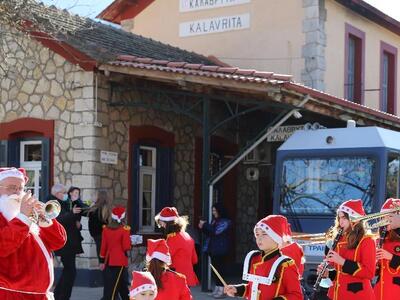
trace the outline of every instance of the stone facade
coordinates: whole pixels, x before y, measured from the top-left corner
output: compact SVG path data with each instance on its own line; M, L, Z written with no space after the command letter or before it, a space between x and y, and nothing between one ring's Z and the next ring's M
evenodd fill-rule
M305 44L302 49L302 56L305 62L304 68L302 71L301 79L304 84L318 90L325 91L325 76L326 66L325 49L327 45L327 41L325 27L327 13L325 7L325 0L303 0L304 18L302 31L305 35Z

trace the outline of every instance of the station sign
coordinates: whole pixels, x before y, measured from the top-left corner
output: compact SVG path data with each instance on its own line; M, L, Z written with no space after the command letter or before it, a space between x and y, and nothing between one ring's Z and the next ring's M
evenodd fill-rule
M215 8L231 6L239 5L243 4L250 3L251 0L180 0L179 7L179 11L182 12L188 12Z

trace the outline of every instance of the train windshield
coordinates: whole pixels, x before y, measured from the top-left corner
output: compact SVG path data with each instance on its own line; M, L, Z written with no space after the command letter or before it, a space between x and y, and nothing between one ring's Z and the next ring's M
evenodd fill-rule
M287 215L295 214L310 215L316 215L335 214L338 206L344 201L350 199L362 199L367 213L371 211L372 207L372 201L374 194L374 183L375 159L368 157L333 157L328 158L292 158L284 160L282 171L280 178L281 182L280 187L280 212Z

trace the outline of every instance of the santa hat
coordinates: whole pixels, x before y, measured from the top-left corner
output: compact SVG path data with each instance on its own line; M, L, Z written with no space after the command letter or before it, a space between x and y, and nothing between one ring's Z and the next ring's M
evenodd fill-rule
M285 242L289 240L288 231L288 224L287 220L284 216L278 215L271 215L261 220L255 225L254 230L254 234L257 228L261 230L270 236L280 247L284 241Z
M13 168L0 168L0 181L2 181L4 179L12 177L13 178L18 178L24 181L24 183L27 183L29 179L24 168L18 168L11 167Z
M179 216L177 209L174 207L164 207L156 217L155 216L156 221L162 221L166 222L171 221L175 221Z
M147 291L154 291L155 297L157 294L157 286L155 280L150 272L143 272L133 271L132 274L132 278L129 296L133 297L142 292Z
M111 214L112 219L118 221L116 222L121 223L122 220L125 216L125 208L121 206L117 206L112 209L112 216Z
M386 200L381 209L381 212L384 212L398 208L400 208L400 199L390 198Z
M361 199L357 199L355 200L348 200L341 204L337 210L337 212L341 212L340 211L348 214L351 218L365 216L365 212L363 206L362 200Z
M171 263L171 257L169 251L168 245L164 239L158 239L156 240L152 239L148 239L147 244L147 246L146 261L149 262L154 258L158 259L164 262L168 265L172 264Z

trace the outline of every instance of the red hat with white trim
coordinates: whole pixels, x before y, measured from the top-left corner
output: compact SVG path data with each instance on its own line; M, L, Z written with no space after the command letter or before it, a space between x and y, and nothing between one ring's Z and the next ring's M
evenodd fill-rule
M164 239L158 239L156 240L152 239L148 239L147 244L147 246L146 261L149 262L154 258L158 259L164 262L168 265L172 264L171 263L171 257L169 251L168 245Z
M361 199L358 199L354 200L348 200L342 203L337 210L337 212L341 212L340 211L348 214L350 218L351 217L358 217L365 216L366 214L364 210L362 201Z
M118 221L116 222L121 223L122 219L125 218L126 213L125 212L125 208L121 206L117 206L112 209L112 216L111 214L112 219Z
M273 239L281 247L283 242L288 241L289 238L287 234L288 228L288 224L287 220L284 216L278 215L269 215L261 220L255 225L254 230L254 234L256 230L256 229L260 229Z
M179 216L177 209L174 207L164 207L156 217L156 220L167 222L171 221L175 221Z
M7 178L18 178L24 181L24 183L27 183L29 179L24 168L16 168L12 167L10 168L0 168L0 181Z
M147 291L152 291L154 292L154 296L157 296L157 286L154 278L150 272L143 272L133 271L132 274L132 278L129 296L133 297L142 292Z
M381 212L383 212L391 210L398 208L400 208L400 199L390 198L388 199L387 199L381 208Z

